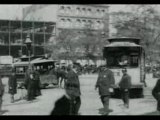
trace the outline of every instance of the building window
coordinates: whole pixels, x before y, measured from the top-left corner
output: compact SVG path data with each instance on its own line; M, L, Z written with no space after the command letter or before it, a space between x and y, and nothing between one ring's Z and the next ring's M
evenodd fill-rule
M99 29L100 27L100 23L101 25L100 21L97 21L96 24L96 29Z
M99 16L101 12L99 11L101 10L97 9L96 15Z
M76 21L76 27L81 27L81 21L82 20L78 19Z
M102 29L104 28L104 24L101 20L99 28Z
M86 27L86 20L82 20L82 27Z
M105 10L103 10L105 9L101 10L101 16L104 16L105 14Z
M94 21L94 29L97 29L95 30L99 29L100 25L100 21Z
M65 26L65 19L63 17L60 21L60 26L63 27Z
M92 20L88 20L88 24L87 22L88 26L90 26L92 28L93 27L93 23Z
M76 10L76 14L79 15L81 14L81 9L78 7Z
M88 13L87 11L88 15L91 15L91 11L92 13L91 8L88 8Z
M65 8L66 7L62 6L60 8L60 13L63 13L61 14L65 13Z
M69 19L66 20L66 25L67 27L71 27L71 20Z
M86 8L83 8L82 11L83 11L83 15L86 15Z
M105 13L105 10L102 10L102 13Z
M69 5L66 10L67 14L71 14L71 7Z

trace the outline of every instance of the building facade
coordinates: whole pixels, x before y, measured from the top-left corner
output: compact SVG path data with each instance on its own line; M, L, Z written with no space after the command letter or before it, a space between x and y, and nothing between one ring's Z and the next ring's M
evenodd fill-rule
M56 22L56 25L57 29L84 29L87 24L90 24L92 29L95 30L109 29L109 10L108 12L109 7L106 5L100 5L102 4L94 5L89 4L87 5L80 5L74 4L76 5L62 4L57 4L52 5L34 5L27 7L23 9L23 19L26 20L46 21L51 21Z
M56 33L57 37L58 35L61 30L68 29L76 31L79 33L85 32L82 30L88 29L88 28L94 32L103 32L103 35L105 31L106 36L109 36L109 6L100 4L88 4L84 5L76 4L72 5L68 4L55 4L53 5L32 5L27 7L23 9L23 19L29 21L44 21L49 22L51 21L56 23Z

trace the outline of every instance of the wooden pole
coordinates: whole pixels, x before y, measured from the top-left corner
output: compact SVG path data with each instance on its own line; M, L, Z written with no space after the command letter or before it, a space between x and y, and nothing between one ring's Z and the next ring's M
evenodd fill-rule
M11 39L10 34L11 30L10 29L10 23L11 21L9 19L9 25L8 23L9 31L9 56L11 53L10 54L11 50L11 44L10 37Z
M44 23L44 32L43 30L44 34L44 46L43 44L44 53L45 55L45 47L46 41L45 30L46 26L45 28L45 21Z
M34 33L35 35L34 30L34 22L32 20L32 30L33 30L32 34L33 46L33 55L35 55L35 44Z

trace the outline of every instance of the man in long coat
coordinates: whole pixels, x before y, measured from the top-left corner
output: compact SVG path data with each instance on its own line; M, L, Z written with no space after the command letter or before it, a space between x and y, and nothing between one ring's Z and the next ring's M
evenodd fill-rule
M66 84L65 86L68 91L71 95L73 99L74 97L73 103L74 103L73 107L74 115L78 115L79 110L81 105L81 97L80 99L81 94L80 85L79 78L77 73L77 69L76 66L73 66L69 68L68 71L66 78L67 79Z
M36 97L41 95L41 91L40 86L41 82L40 84L40 75L38 71L34 70L33 73L33 79L35 79L35 95L34 96Z
M78 115L78 112L80 108L81 102L81 100L80 95L81 95L80 88L80 84L78 76L76 72L75 66L74 65L72 69L71 65L67 70L68 70L67 79L66 83L65 88L66 93L61 98L56 101L55 106L51 113L51 115Z
M113 72L104 66L103 65L101 72L100 71L98 77L95 87L96 90L98 88L99 89L99 93L101 100L102 103L104 107L104 113L102 114L107 115L108 115L110 111L111 112L113 110L109 109L109 105L110 93L114 91L112 91L113 89L113 87L115 83L115 81L114 77Z
M153 98L154 97L157 101L157 111L159 111L160 113L160 79L158 79L158 80L152 91Z
M27 100L30 101L35 99L35 93L36 91L35 86L36 82L34 78L34 74L33 69L29 68L26 74L25 79L25 86L27 90Z
M12 71L12 74L10 75L8 83L9 87L9 91L8 91L10 95L11 93L11 103L15 102L14 101L14 94L18 93L17 92L17 79L16 78L14 68Z
M0 76L0 113L2 110L1 111L2 105L2 99L4 92L4 86L1 79L1 74Z
M120 82L119 81L119 85L121 92L122 99L124 103L124 106L127 108L129 108L129 90L131 87L131 76L127 74L127 70L128 69L124 68L122 70L123 75Z

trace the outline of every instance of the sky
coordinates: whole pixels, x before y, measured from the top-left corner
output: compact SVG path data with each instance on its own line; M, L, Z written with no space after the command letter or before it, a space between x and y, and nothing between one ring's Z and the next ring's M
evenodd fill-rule
M10 5L9 4L7 5L0 5L0 19L14 19L18 18L21 19L22 17L22 9L25 7L29 6L31 4L25 5L22 4L18 5L20 4L16 4L12 5L14 4ZM119 10L124 9L124 5L111 5L110 9L111 13L113 11L114 12Z
M11 4L13 5L0 5L0 19L11 19L22 18L22 9L27 6L29 5L24 5L20 4L22 5L14 4L15 5Z

